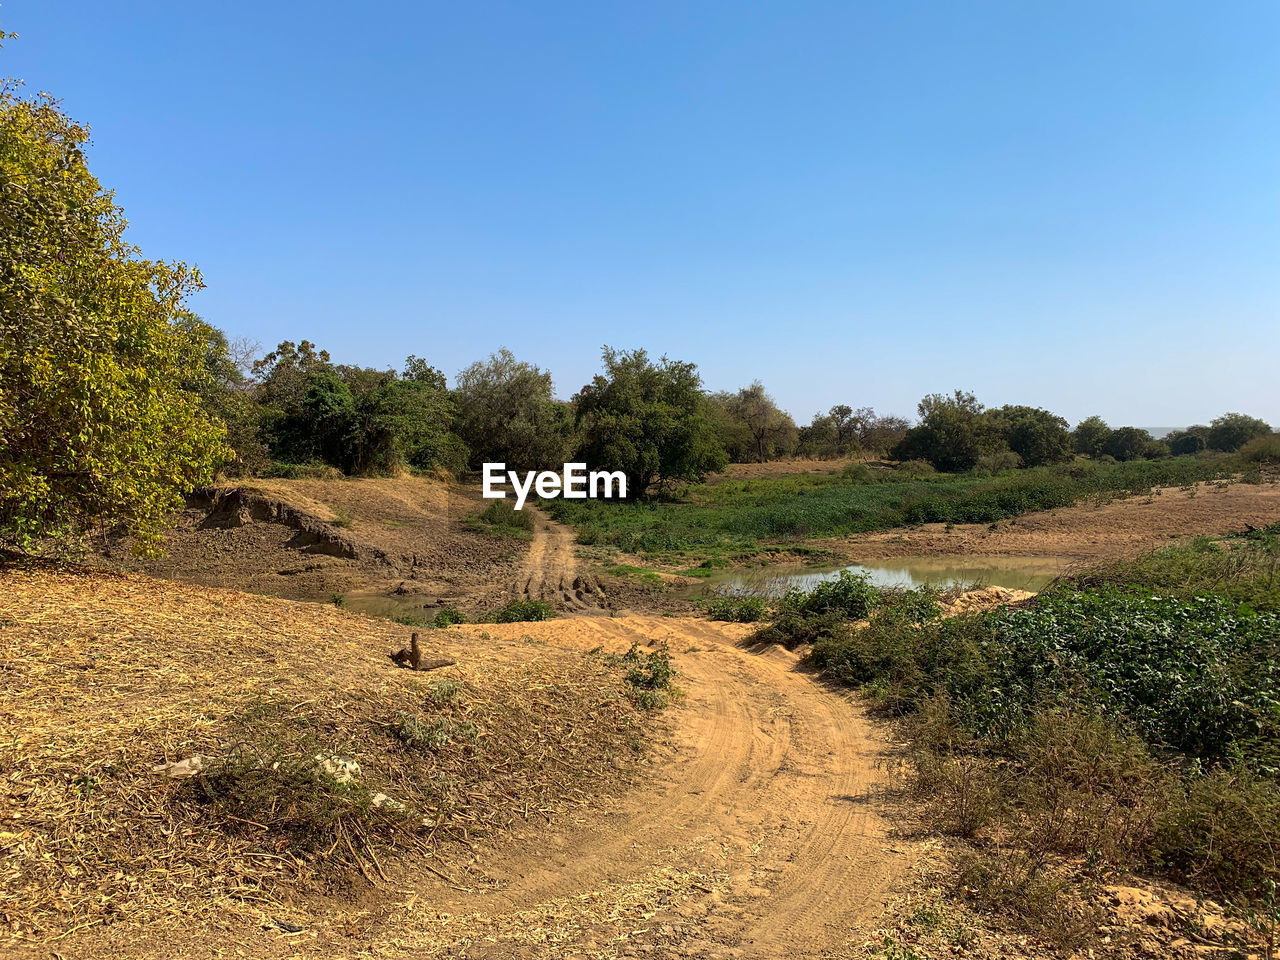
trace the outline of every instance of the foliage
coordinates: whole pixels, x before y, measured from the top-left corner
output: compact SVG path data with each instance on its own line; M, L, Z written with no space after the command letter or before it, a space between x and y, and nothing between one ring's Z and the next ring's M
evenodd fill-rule
M766 613L765 601L759 597L715 596L708 603L706 612L709 619L718 621L752 623L764 620Z
M551 603L540 599L518 599L510 602L492 614L488 621L496 623L533 622L549 620L556 616L555 610Z
M1208 448L1226 452L1234 452L1256 437L1265 436L1273 433L1270 425L1260 419L1240 413L1227 413L1211 421L1207 439Z
M661 486L677 480L701 480L706 473L723 467L727 459L717 437L695 365L663 358L651 363L645 350L617 351L606 346L603 351L604 373L596 376L574 399L575 420L582 431L581 459L595 469L621 470L627 477L628 498L642 498L653 484Z
M1246 462L1264 464L1275 464L1280 463L1280 434L1273 433L1254 437L1239 448L1239 456Z
M1071 434L1067 431L1067 421L1044 409L1025 406L1007 405L987 412L986 416L1003 438L1005 446L1027 466L1039 466L1072 460L1073 447Z
M300 463L323 461L349 474L388 473L405 464L425 469L441 467L455 472L465 466L466 449L450 431L454 406L443 386L443 376L418 358L409 357L403 377L395 372L331 364L329 354L304 339L299 345L286 340L254 366L261 381L258 396L263 408L263 434L275 458Z
M996 477L939 475L904 478L899 470L869 481L840 474L810 474L723 481L687 489L681 496L659 503L628 504L600 501L550 501L546 506L557 519L575 526L580 542L617 547L623 551L662 555L692 553L700 558L725 553L751 553L762 545L795 538L837 536L920 523L991 523L1031 511L1071 505L1088 498L1146 493L1152 488L1229 477L1239 468L1235 459L1215 456L1123 463L1081 462L1021 470Z
M1194 454L1206 450L1208 445L1209 427L1201 425L1194 425L1182 430L1172 431L1165 437L1165 441L1168 445L1170 454L1176 456Z
M508 499L494 500L482 511L473 518L468 518L468 526L477 531L524 538L530 538L534 532L535 522L533 514L522 510L516 510Z
M1111 432L1110 426L1100 417L1095 415L1084 419L1076 427L1072 434L1075 452L1094 458L1100 457L1103 453L1103 448Z
M798 439L797 429L790 416L780 409L758 380L734 393L719 393L711 396L710 400L716 416L721 442L732 462L762 462L794 452Z
M1126 426L1113 429L1103 442L1101 450L1103 454L1122 462L1141 458L1145 456L1153 439L1148 431L1134 427Z
M486 360L473 363L457 376L454 393L458 411L456 431L471 451L471 466L477 469L485 462L503 462L510 471L546 470L563 461L566 454L570 425L565 406L554 399L551 375L535 366L518 360L504 347Z
M956 390L952 395L932 394L922 399L918 406L920 423L909 431L890 453L897 460L926 460L941 471L965 471L973 468L981 456L997 451L1003 443L997 424L983 415L984 409L972 393Z
M455 606L447 605L439 610L433 619L433 625L438 628L445 628L451 625L465 623L467 618Z
M43 95L26 101L11 86L0 86L0 429L0 535L24 543L35 537L96 528L103 532L117 527L137 536L143 548L155 541L167 513L181 503L181 492L209 479L216 464L226 459L225 430L187 386L187 372L202 368L207 340L183 321L182 301L202 284L198 273L183 264L147 260L123 238L126 222L121 211L88 170L83 153L89 131L64 115L56 102Z

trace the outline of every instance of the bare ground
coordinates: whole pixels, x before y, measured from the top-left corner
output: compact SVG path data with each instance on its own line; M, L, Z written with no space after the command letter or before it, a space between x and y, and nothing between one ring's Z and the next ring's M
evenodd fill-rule
M815 541L812 545L840 552L857 561L894 558L966 555L1062 558L1067 561L1096 561L1136 555L1193 536L1214 536L1280 521L1280 484L1210 483L1200 484L1190 491L1177 488L1158 488L1151 497L1134 497L1100 504L1084 504L1023 515L994 525L960 524L948 531L942 523Z
M219 488L191 499L166 536L161 558L132 557L127 542L118 544L106 563L110 567L189 583L225 587L293 599L327 601L337 595L350 599L392 597L406 610L450 604L472 611L492 607L521 570L528 543L519 539L472 532L464 522L483 507L477 488L417 477L387 479L267 480Z

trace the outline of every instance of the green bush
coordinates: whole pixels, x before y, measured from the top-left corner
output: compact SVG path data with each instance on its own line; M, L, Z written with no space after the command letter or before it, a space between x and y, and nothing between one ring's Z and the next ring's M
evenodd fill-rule
M1280 464L1280 434L1272 434L1257 436L1242 445L1239 450L1240 457L1247 462L1265 464Z
M936 474L937 470L929 461L922 459L914 459L901 462L895 466L895 472L905 477L917 477L930 476Z
M978 458L974 468L974 472L983 474L996 475L1007 471L1016 469L1022 466L1022 461L1019 455L1009 450L984 455Z
M445 628L454 624L461 624L466 622L466 617L454 606L447 605L439 610L436 614L433 620L434 626L438 628Z
M535 518L533 514L522 510L516 510L508 498L494 500L482 511L467 520L468 527L474 531L500 535L530 538L535 530Z
M766 605L764 599L757 597L743 597L719 596L711 599L707 606L707 615L709 619L719 621L751 623L762 621L766 614Z
M780 606L785 609L806 614L819 614L834 613L850 620L859 620L868 616L880 599L880 593L871 583L867 574L842 569L834 579L823 581L807 592L792 590L782 600Z
M551 603L540 599L524 599L513 601L493 613L490 621L496 623L529 622L546 621L555 617L555 610Z

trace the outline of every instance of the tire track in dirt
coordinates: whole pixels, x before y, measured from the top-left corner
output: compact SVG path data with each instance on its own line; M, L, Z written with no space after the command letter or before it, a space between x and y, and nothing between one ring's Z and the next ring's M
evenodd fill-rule
M593 577L580 575L576 555L576 536L570 528L554 522L542 511L526 505L524 509L534 520L533 539L518 576L510 590L517 599L542 599L574 612L600 608L602 599L600 587Z

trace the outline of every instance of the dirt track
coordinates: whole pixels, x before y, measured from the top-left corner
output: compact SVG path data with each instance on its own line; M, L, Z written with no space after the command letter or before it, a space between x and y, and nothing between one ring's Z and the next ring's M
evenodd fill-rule
M596 618L482 629L582 648L624 649L632 643L667 643L676 656L687 699L674 713L672 756L613 808L568 829L541 836L485 866L497 889L422 902L412 911L390 910L386 933L456 950L475 935L498 930L497 941L468 956L538 955L538 942L562 940L559 950L615 955L607 942L628 933L641 954L675 949L683 957L818 957L840 952L848 938L858 939L907 859L887 837L888 826L876 812L874 789L883 746L846 694L822 687L796 669L794 657L781 651L753 652L736 644L747 628L706 622L634 617L611 620ZM504 919L532 915L544 918L542 925L507 924ZM590 918L564 906L584 902L590 903Z

